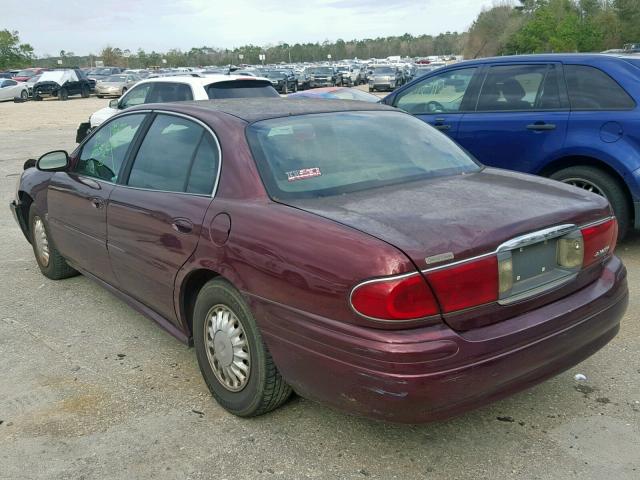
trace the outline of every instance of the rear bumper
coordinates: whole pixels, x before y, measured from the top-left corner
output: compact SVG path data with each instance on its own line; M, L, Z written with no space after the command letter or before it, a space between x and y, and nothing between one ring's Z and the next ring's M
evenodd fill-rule
M450 417L532 386L579 363L600 349L616 335L628 302L626 271L620 260L614 257L608 262L599 280L569 296L540 308L502 322L462 333L456 332L443 325L403 331L382 331L344 325L253 298L251 302L264 334L266 342L281 373L298 393L354 414L398 423L418 423Z

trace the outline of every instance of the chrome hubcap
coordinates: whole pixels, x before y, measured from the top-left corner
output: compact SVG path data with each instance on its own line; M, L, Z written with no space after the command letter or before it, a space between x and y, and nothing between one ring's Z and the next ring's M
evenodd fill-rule
M36 248L37 253L40 263L45 267L47 267L49 263L50 253L48 240L44 224L41 218L36 216L34 222L34 237Z
M248 382L250 371L250 354L243 325L230 308L221 304L217 304L208 311L205 327L206 350L209 363L218 381L229 391L237 392L243 389Z
M580 178L569 178L562 180L562 182L582 189L596 194L606 198L606 196L599 186L587 180Z

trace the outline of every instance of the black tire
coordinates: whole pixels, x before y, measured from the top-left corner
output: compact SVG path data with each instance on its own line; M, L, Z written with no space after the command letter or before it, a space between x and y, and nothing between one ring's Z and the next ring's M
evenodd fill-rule
M67 89L65 88L61 88L58 92L58 98L60 101L64 101L68 100L69 95Z
M288 83L285 81L282 91L282 94L288 94Z
M370 93L375 91L375 89L371 87L369 87L369 91Z
M66 261L55 247L51 239L49 228L44 218L36 210L35 205L32 204L29 211L29 226L30 238L36 261L43 275L52 280L58 280L78 275L77 271L68 265ZM48 262L44 262L40 257L37 246L37 242L34 237L35 233L35 222L40 218L48 244L49 255Z
M294 93L298 92L298 83L296 83L298 82L294 83L293 91Z
M105 97L101 95L97 95L97 98L101 99Z
M233 286L223 279L214 279L205 284L199 292L195 305L193 316L193 336L197 359L204 379L212 395L220 405L232 414L242 417L250 417L264 414L281 406L289 397L292 391L280 374L270 354L262 340L260 332L248 306L240 294ZM247 382L241 390L233 392L223 385L215 374L207 354L207 338L205 330L210 311L216 306L221 305L230 309L242 326L250 357L250 366Z
M626 235L631 225L631 209L625 191L624 185L609 173L599 168L590 166L575 166L560 170L551 174L550 178L566 183L570 183L581 180L590 183L598 189L600 194L607 198L613 209L618 222L619 231L618 238L623 239Z
M81 97L84 98L89 98L90 96L90 89L88 86L84 85L83 85L81 89Z
M24 90L23 90L20 95L20 98L24 101L26 101L28 98L28 91Z
M43 100L42 96L38 95L36 95L33 97L34 101L41 101Z

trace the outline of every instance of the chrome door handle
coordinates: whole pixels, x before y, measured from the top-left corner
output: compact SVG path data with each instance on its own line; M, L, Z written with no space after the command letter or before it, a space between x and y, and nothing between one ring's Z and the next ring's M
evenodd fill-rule
M193 229L193 224L190 220L182 218L174 219L172 224L172 228L179 233L186 234L191 233Z
M537 123L535 124L531 124L526 127L527 129L537 131L547 131L556 129L556 125L555 124Z
M435 128L438 130L443 131L450 130L451 128L451 126L449 125L434 125L434 129Z
M104 205L104 200L97 198L92 198L90 201L91 204L94 208L99 209L103 207Z

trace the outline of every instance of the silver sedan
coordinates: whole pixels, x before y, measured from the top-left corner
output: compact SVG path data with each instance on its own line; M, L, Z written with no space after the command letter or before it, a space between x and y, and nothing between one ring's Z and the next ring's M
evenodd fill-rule
M102 98L106 96L113 96L120 97L130 88L142 79L134 74L116 74L107 77L103 80L98 81L95 90L98 97Z

